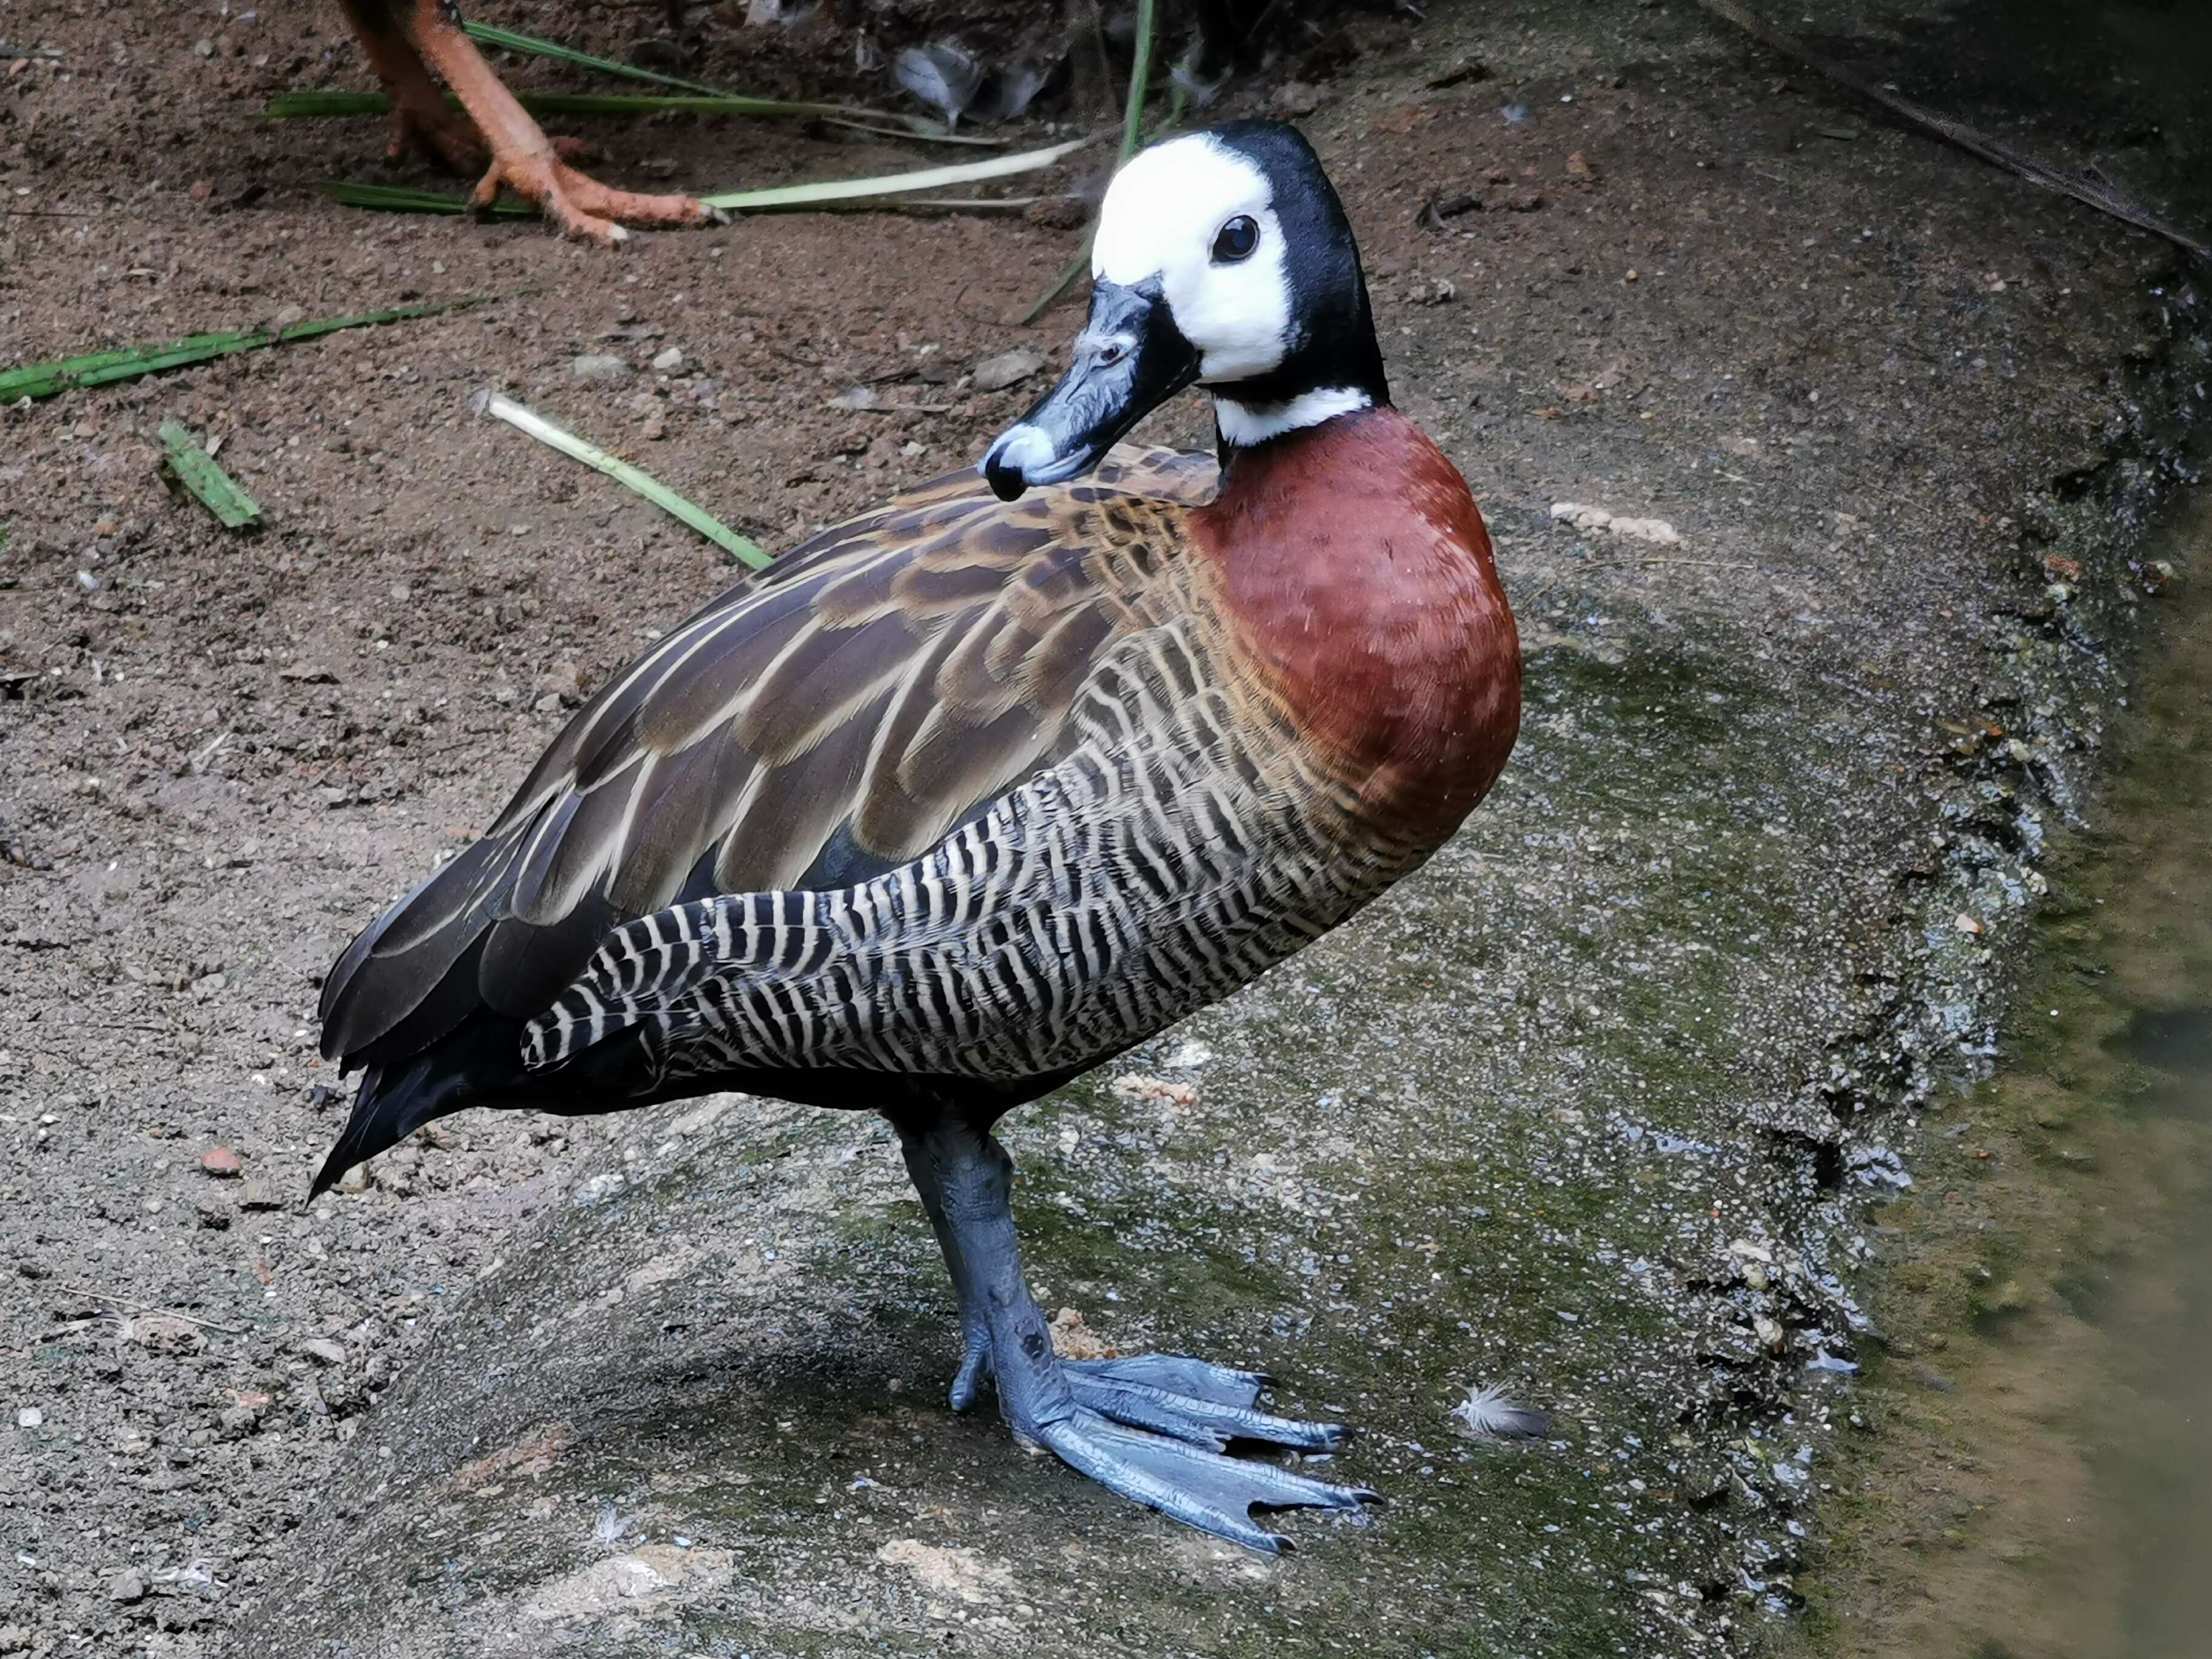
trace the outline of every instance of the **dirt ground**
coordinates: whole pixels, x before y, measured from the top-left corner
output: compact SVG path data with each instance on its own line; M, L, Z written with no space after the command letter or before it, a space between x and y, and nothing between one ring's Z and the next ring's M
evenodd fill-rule
M0 364L423 299L497 295L495 302L0 413L0 1653L207 1655L343 1549L323 1494L364 1477L349 1449L464 1293L593 1173L656 1155L635 1123L463 1115L379 1161L366 1186L301 1203L344 1106L313 1041L319 976L357 927L482 827L580 696L732 576L722 552L615 487L470 410L494 386L633 459L774 550L926 474L968 464L1044 383L975 390L975 366L1019 345L1057 361L1079 311L1011 322L1068 264L1077 234L1019 216L786 216L593 252L520 225L356 213L318 193L329 176L430 182L382 161L379 123L258 124L270 93L369 82L334 7L31 3L0 12L0 40L59 52L0 64ZM2037 756L2016 781L2057 804L2094 784L2096 720L2148 591L2105 525L2158 483L2155 427L2175 414L2193 315L2167 247L1887 127L1684 5L1518 3L1349 12L1341 49L1234 82L1221 113L1297 112L1331 165L1360 234L1398 398L1457 459L1486 505L1533 649L1529 746L1464 869L1521 886L1531 932L1501 944L1526 999L1483 1018L1558 1073L1525 1086L1531 1134L1575 1146L1606 977L1545 980L1547 943L1584 962L1589 923L1534 904L1553 864L1717 810L1802 855L1771 879L1806 884L1796 921L1732 910L1729 926L1796 963L1818 995L1737 987L1717 1019L1758 1016L1745 1088L1783 1098L1850 1057L1873 939L1947 878L1906 876L1996 708ZM1821 8L1862 61L2027 140L2169 180L2173 88L2150 74L2057 98L2065 54L1998 12ZM749 123L561 123L601 144L605 176L720 190L927 164L942 153ZM1760 1617L1788 1618L1803 1553L1784 1540L1771 1589L1740 1592L1735 1566L1641 1578L1599 1551L1607 1639L1684 1652L1753 1642ZM714 16L698 75L756 92L883 97L836 33L740 27ZM1689 630L1717 678L1633 688L1621 753L1669 769L1591 777L1574 698L1655 632ZM236 537L158 482L154 428L173 416L211 438L269 524ZM563 3L480 13L617 57L655 24L645 9ZM1715 1447L1790 1409L1789 1364L1669 1430ZM1790 1226L1814 1180L1760 1140L1731 1197ZM1686 1313L1720 1295L1688 1265L1638 1338L1711 1375ZM1553 524L1561 501L1670 520L1684 545L1659 551ZM1530 1626L1493 1607L1448 1650L1504 1653L1579 1616L1550 1606ZM2093 562L2094 624L2051 623L2045 554ZM2005 978L2001 936L1954 988L1970 1029ZM959 1583L896 1616L919 1643L966 1620ZM1520 1354L1534 1372L1561 1334L1534 1279ZM1464 936L1483 919L1435 897L1407 948ZM538 62L507 66L517 85L575 89L582 73ZM1843 1155L1832 1122L1788 1152L1808 1172ZM1204 411L1191 400L1147 431L1199 442ZM1748 1224L1716 1197L1711 1221L1685 1261ZM1814 773L1784 780L1773 757L1808 731ZM1893 1103L1910 1091L1888 1073L1838 1088ZM1755 685L1741 728L1698 710ZM1208 1557L1195 1595L1251 1588ZM930 1585L934 1542L885 1559ZM963 1440L977 1462L1014 1456L994 1430ZM1408 1009L1433 985L1393 957ZM1693 912L1652 921L1689 939L1711 923ZM957 1625L992 1651L1027 1640Z

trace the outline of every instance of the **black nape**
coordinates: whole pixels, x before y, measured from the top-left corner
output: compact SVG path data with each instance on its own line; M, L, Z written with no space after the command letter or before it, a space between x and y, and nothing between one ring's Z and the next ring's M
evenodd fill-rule
M1292 335L1281 363L1267 374L1237 382L1234 401L1253 409L1282 405L1316 390L1344 389L1364 394L1376 406L1389 403L1388 380L1376 334L1356 239L1340 200L1310 143L1292 126L1273 121L1238 121L1207 130L1211 137L1259 166L1273 185L1273 210L1286 242Z

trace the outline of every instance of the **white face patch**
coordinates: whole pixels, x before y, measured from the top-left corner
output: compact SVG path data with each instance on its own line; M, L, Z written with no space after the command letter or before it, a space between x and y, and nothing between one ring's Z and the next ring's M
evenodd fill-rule
M1293 322L1285 241L1273 206L1273 186L1257 165L1203 133L1174 139L1139 153L1114 177L1102 204L1092 256L1094 277L1129 287L1158 276L1178 329L1200 355L1200 381L1211 385L1261 375L1279 366L1287 352ZM1237 263L1216 263L1212 253L1221 227L1239 216L1249 216L1259 228L1253 253Z

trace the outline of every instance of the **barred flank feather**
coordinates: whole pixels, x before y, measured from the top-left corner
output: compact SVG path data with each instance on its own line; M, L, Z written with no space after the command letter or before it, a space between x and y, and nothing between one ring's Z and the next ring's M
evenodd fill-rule
M1162 627L1133 636L1109 658L1073 714L1080 738L1066 761L1034 778L921 858L846 890L744 894L697 902L643 917L613 933L577 983L528 1026L522 1054L532 1069L557 1066L619 1032L642 1026L655 1069L640 1086L749 1067L830 1066L1009 1082L1092 1063L1236 988L1333 927L1421 860L1425 847L1382 833L1304 763L1302 748L1273 724L1237 726L1200 687L1216 680L1182 630Z

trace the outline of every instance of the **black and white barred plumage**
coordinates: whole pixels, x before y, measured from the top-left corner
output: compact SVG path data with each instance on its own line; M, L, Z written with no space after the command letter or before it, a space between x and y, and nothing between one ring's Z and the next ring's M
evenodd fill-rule
M1129 639L1103 665L1073 714L1082 737L1069 757L1011 793L923 857L848 890L721 896L646 916L613 933L578 982L529 1025L523 1056L532 1068L557 1066L617 1033L638 1027L651 1067L637 1081L648 1092L680 1079L757 1068L828 1067L1013 1082L1090 1065L1234 990L1331 928L1419 862L1424 849L1381 837L1277 730L1242 730L1183 629L1162 626Z

